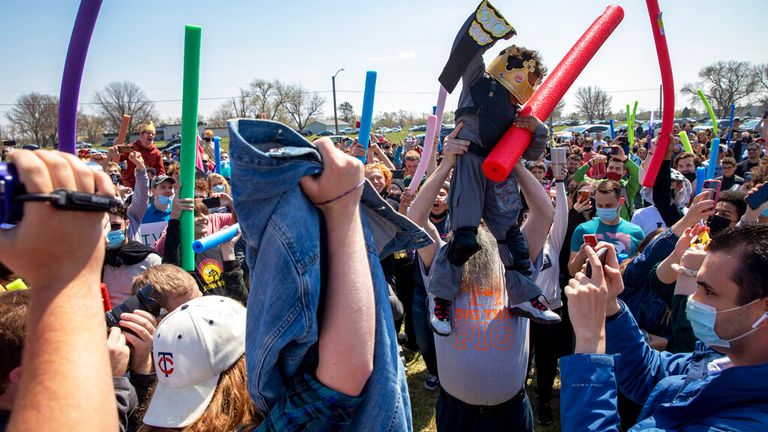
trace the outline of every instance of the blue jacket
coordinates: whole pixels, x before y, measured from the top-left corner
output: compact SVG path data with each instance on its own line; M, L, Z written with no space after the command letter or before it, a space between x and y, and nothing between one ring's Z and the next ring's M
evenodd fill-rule
M289 127L273 121L239 119L229 121L231 142L232 188L235 208L247 246L246 258L250 271L251 285L247 309L246 359L250 394L260 411L265 414L285 395L293 377L304 372L315 373L318 361L318 316L322 314L323 289L327 271L323 223L321 214L302 192L298 181L304 176L322 172L320 155L316 148ZM404 370L398 356L397 341L386 283L379 259L401 249L423 247L431 242L428 235L406 218L396 213L366 181L361 202L361 213L376 301L376 337L374 349L374 368L363 394L364 399L346 431L411 431L411 411Z
M663 299L655 293L649 282L649 274L655 265L659 263L672 253L678 239L671 229L667 229L645 247L642 253L636 256L624 271L622 276L625 288L619 297L628 307L642 329L650 333L662 336L666 336L666 325L668 309Z
M606 323L606 351L611 354L599 355L578 354L562 358L560 364L562 381L561 392L562 431L619 431L620 421L617 412L617 386L629 399L644 405L637 424L629 432L650 431L717 431L768 432L768 364L744 367L732 367L720 372L708 372L707 364L724 356L698 342L694 353L676 354L655 351L646 343L632 315L622 303L622 311L613 319Z

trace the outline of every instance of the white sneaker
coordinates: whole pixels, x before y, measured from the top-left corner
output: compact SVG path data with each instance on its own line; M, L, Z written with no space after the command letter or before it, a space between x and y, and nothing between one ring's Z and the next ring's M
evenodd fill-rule
M450 309L451 301L436 297L432 294L428 294L429 302L429 310L430 316L429 323L430 327L434 333L440 336L447 336L451 334Z
M538 323L547 324L555 324L561 322L561 317L549 309L549 305L543 295L539 295L539 296L528 301L514 305L509 307L510 311L513 315L524 317Z

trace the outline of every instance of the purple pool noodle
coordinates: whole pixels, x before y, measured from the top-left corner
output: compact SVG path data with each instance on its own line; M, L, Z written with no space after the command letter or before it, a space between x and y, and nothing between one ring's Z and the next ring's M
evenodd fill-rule
M58 129L59 150L75 154L77 108L80 86L85 62L90 41L102 2L102 0L81 0L76 19L71 36L65 63L60 93Z

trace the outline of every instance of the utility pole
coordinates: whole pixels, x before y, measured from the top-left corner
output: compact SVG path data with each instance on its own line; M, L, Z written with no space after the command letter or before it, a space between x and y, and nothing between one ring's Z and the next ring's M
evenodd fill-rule
M339 134L337 115L336 91L335 86L335 79L338 74L339 73L345 69L341 68L332 76L332 84L333 102L334 118L335 130L335 134Z

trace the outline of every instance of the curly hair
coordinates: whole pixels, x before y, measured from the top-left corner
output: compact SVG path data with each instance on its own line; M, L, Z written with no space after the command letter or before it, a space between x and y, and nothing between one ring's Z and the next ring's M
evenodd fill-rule
M536 64L535 74L542 80L547 73L547 68L544 66L538 51L525 48L514 45L511 45L502 51L499 55L508 55L506 69L509 70L515 69L523 67L523 63L530 60L534 60Z
M385 164L378 162L380 163L373 163L365 165L365 172L366 176L374 171L378 171L382 174L385 179L385 190L388 191L390 187L392 180L393 176L391 170L384 165Z

